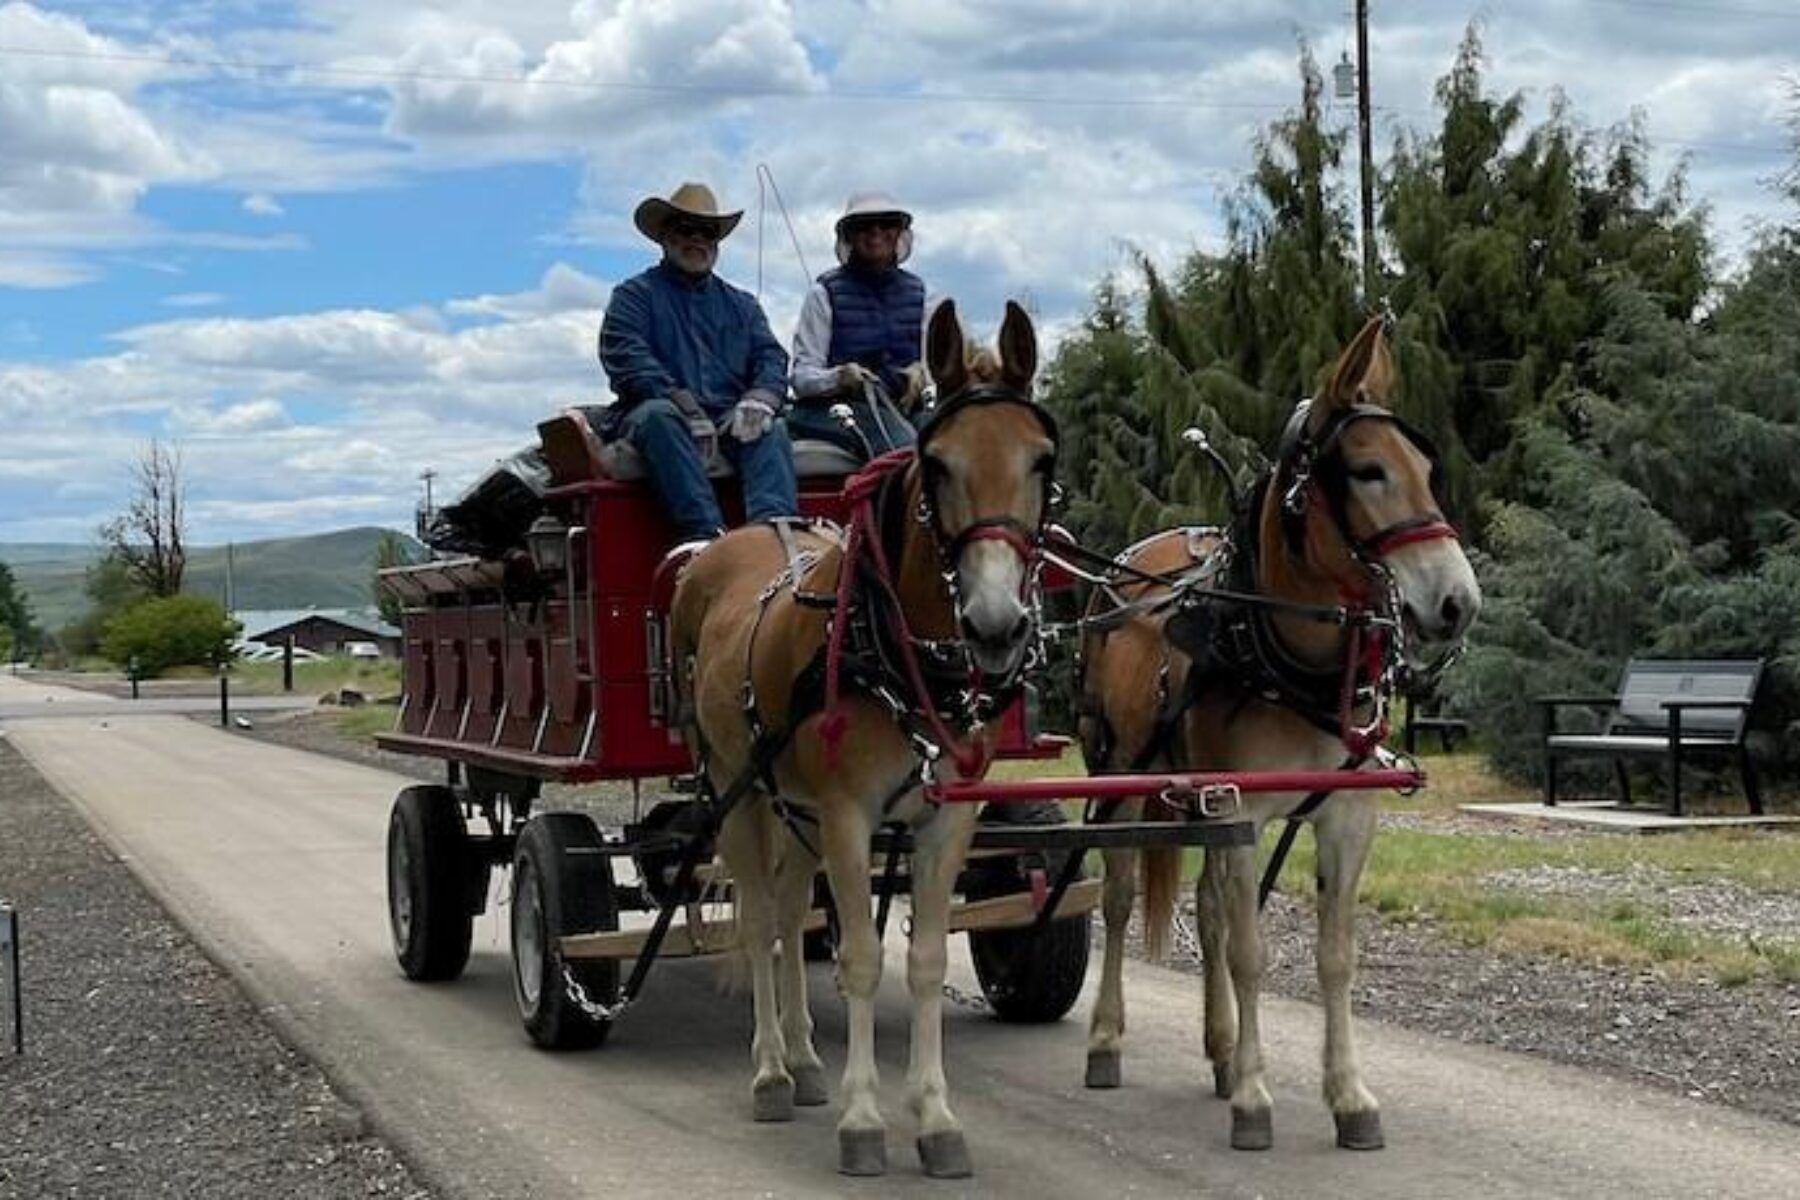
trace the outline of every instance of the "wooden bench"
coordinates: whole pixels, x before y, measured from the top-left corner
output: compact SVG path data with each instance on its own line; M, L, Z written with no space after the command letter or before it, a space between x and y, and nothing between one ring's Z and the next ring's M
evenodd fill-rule
M1744 736L1764 665L1761 660L1652 660L1634 658L1627 664L1617 696L1542 696L1545 763L1544 803L1556 804L1558 759L1570 756L1603 756L1612 758L1623 804L1632 803L1626 758L1655 756L1665 758L1669 775L1669 813L1678 816L1683 812L1680 775L1682 760L1699 754L1736 756L1751 813L1760 815L1764 808ZM1607 710L1601 732L1592 734L1562 733L1557 728L1557 711L1571 705Z

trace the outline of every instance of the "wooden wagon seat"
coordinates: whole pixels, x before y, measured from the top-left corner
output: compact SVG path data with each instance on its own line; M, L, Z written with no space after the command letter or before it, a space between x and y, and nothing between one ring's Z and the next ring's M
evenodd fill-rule
M539 424L540 438L558 484L565 484L602 476L619 481L638 481L646 478L642 458L635 447L621 439L600 444L597 456L590 452L591 445L573 422L580 419L576 414L566 413ZM802 478L843 477L855 473L863 464L859 457L828 441L800 438L793 442L796 475ZM734 474L729 462L718 451L716 430L703 418L692 422L696 444L700 447L709 477L726 479Z

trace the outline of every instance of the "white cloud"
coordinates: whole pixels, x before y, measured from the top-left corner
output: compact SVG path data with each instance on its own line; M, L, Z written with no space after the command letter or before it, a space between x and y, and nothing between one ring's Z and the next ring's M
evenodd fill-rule
M165 296L160 302L164 307L183 308L194 308L215 306L223 302L226 298L223 294L215 292L183 292Z
M111 351L71 361L1 362L0 535L15 533L21 511L45 531L95 521L96 496L45 497L51 481L93 477L94 462L121 463L153 432L190 440L205 482L194 511L214 531L261 521L292 530L383 511L404 522L422 466L438 467L451 491L530 436L531 423L558 405L604 394L592 343L610 278L656 256L629 223L638 199L701 178L747 217L723 251L722 272L761 293L777 336L788 338L809 276L831 264L831 228L848 191L885 187L917 213L916 267L935 291L955 295L972 329L989 337L1007 295L1035 300L1047 344L1069 328L1098 278L1134 245L1164 264L1221 238L1220 194L1243 179L1252 137L1296 101L1295 32L1306 33L1327 68L1346 42L1340 4L1275 0L1197 7L1188 0L451 0L429 6L297 0L264 25L261 5L194 5L144 18L122 3L56 16L25 3L0 4L0 41L97 57L8 57L0 83L0 287L49 288L91 282L114 263L184 266L189 252L303 249L300 194L416 184L427 203L510 181L483 173L491 164L577 164L582 179L569 207L547 206L532 253L570 241L606 256L607 272L557 262L521 291L508 264L458 298L360 306L352 291L279 317L168 320L121 330ZM1633 10L1512 0L1487 14L1488 88L1526 91L1532 123L1560 85L1586 123L1611 124L1642 108L1659 172L1691 154L1691 184L1727 237L1772 203L1758 181L1787 163L1789 96L1778 80L1795 21L1708 20L1678 6ZM1465 0L1377 6L1372 52L1381 155L1398 127L1433 131L1432 83L1448 70L1470 10ZM243 214L283 223L172 229L145 215L144 197L167 184L213 188ZM772 166L808 260L803 273L776 209L757 210L756 164ZM247 73L119 59L123 55L300 64L300 70ZM202 308L198 289L165 298L172 308Z

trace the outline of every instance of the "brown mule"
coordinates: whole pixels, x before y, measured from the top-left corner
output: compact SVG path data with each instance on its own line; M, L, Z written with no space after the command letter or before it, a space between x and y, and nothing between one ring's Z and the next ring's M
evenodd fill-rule
M1084 643L1083 744L1093 772L1158 769L1217 770L1335 769L1367 762L1379 731L1395 654L1458 643L1480 606L1480 587L1436 496L1436 464L1429 443L1382 408L1394 376L1381 323L1371 320L1342 354L1323 393L1294 415L1273 472L1236 530L1166 530L1127 551L1120 560L1145 573L1196 578L1200 586L1249 592L1290 605L1345 606L1392 619L1384 664L1378 634L1308 619L1296 609L1223 604L1172 610L1139 605L1168 589L1142 582L1121 585L1091 605L1090 616L1123 606L1123 625L1096 624ZM1318 972L1325 1010L1324 1091L1343 1147L1378 1148L1383 1142L1377 1101L1364 1085L1351 1030L1349 994L1355 959L1353 920L1357 888L1376 826L1377 802L1371 792L1342 792L1299 814L1307 798L1296 793L1245 795L1244 810L1258 832L1272 819L1304 814L1318 847ZM1255 846L1207 852L1198 894L1199 932L1204 963L1205 1051L1214 1068L1216 1092L1231 1101L1233 1147L1265 1149L1272 1141L1271 1098L1264 1080L1258 1002L1265 953L1259 928ZM1135 852L1108 851L1103 906L1107 932L1100 990L1092 1017L1087 1072L1089 1086L1118 1086L1124 1018L1121 972L1125 934L1134 900ZM1155 848L1142 856L1146 945L1154 957L1166 951L1181 863L1178 851ZM1109 815L1134 820L1143 804L1134 801Z
M918 1147L927 1175L957 1178L972 1171L961 1126L949 1107L943 1066L941 1016L948 911L976 821L973 806L931 807L921 795L923 773L980 775L988 758L980 723L1001 698L973 708L962 698L971 678L990 693L1015 688L1037 639L1038 556L1055 452L1053 421L1029 399L1037 348L1029 317L1009 303L997 354L967 354L953 305L944 303L930 322L926 354L942 400L921 432L917 449L877 463L850 485L868 494L848 538L762 525L735 530L696 556L677 586L672 612L673 645L683 674L689 742L726 809L718 847L732 876L739 935L750 969L755 1017L752 1094L756 1120L789 1120L794 1104L824 1104L823 1065L813 1046L800 937L822 857L840 921L837 973L848 1004L849 1041L839 1135L841 1171L858 1175L884 1172L886 1123L877 1104L873 1009L883 956L871 911L871 836L886 822L906 823L913 836L908 982L913 1010L908 1102L918 1120Z

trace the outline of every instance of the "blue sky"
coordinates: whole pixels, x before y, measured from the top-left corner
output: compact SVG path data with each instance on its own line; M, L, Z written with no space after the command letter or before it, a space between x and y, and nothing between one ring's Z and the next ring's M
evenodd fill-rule
M1135 245L1162 263L1220 243L1222 193L1241 177L1255 132L1294 104L1297 36L1328 66L1351 45L1343 0L1129 0L442 0L428 7L357 0L0 1L0 541L84 540L125 502L130 461L150 436L178 442L188 467L193 540L211 542L407 520L426 466L452 490L528 439L534 421L563 404L604 398L592 337L611 284L647 264L654 251L629 225L636 201L697 177L749 212L721 261L726 276L755 288L761 225L762 296L778 334L791 331L806 278L776 210L759 206L756 164L767 163L795 222L810 273L829 263L831 223L850 190L887 188L917 212L917 269L986 332L1007 296L1027 297L1051 341L1079 315L1093 284ZM1472 15L1482 17L1493 88L1523 91L1537 120L1559 87L1586 123L1603 126L1640 114L1663 172L1683 159L1729 260L1756 220L1792 220L1766 182L1791 161L1800 7L1775 0L1492 0L1485 4L1376 0L1371 54L1380 154L1400 127L1431 128L1432 92Z

